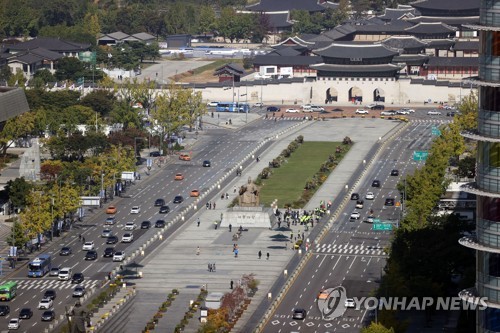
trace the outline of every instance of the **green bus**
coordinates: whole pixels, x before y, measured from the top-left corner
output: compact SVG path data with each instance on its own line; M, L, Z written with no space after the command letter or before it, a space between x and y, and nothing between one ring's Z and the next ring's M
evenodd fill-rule
M3 301L9 301L15 297L17 293L17 287L18 283L14 281L8 281L0 286L0 300Z

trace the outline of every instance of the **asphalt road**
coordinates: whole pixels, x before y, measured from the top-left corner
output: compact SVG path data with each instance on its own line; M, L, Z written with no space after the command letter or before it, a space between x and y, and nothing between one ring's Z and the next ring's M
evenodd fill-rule
M372 231L372 224L365 222L370 211L373 210L375 218L390 222L396 227L401 215L401 208L384 206L385 198L395 198L397 203L400 199L400 195L396 188L398 181L406 174L411 173L425 162L413 162L413 151L418 150L425 150L430 147L432 139L431 128L450 118L444 115L436 117L427 117L423 110L417 110L414 116L415 120L393 141L385 146L375 162L360 182L358 188L354 189L364 200L364 206L361 210L355 208L356 200L351 200L346 204L339 217L327 235L318 243L311 246L314 253L268 321L263 332L313 332L317 333L334 332L357 332L373 318L374 313L363 309L348 308L342 316L330 321L324 320L317 306L316 298L320 290L340 286L346 287L347 297L368 297L379 285L381 275L386 262L386 256L383 250L389 243L391 231ZM304 308L307 312L306 320L294 320L292 316L294 308ZM362 215L359 220L350 220L350 215L356 209ZM375 200L367 200L363 198L369 190L375 194ZM380 188L375 188L370 185L375 178L381 182ZM390 176L391 169L399 169L399 176Z

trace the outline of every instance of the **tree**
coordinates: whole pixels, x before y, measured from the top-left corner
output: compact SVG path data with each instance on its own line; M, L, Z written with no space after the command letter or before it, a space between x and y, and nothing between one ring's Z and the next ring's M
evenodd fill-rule
M476 166L476 158L472 156L467 156L459 160L458 165L457 176L461 178L475 178Z
M60 81L65 80L75 81L82 77L84 77L85 73L85 67L83 63L77 58L73 57L64 57L58 61L55 77Z
M108 116L111 112L116 102L116 97L114 93L110 91L102 89L96 89L85 95L81 100L81 105L89 107L96 112L98 112L103 118Z
M13 180L9 180L6 186L6 190L8 194L9 200L13 206L13 207L22 209L26 206L27 202L27 196L33 187L30 183L26 181L24 177L20 177L22 178L17 178Z
M473 130L477 129L478 104L478 98L476 94L472 90L469 96L464 96L459 106L460 114L456 116L454 120L459 124L462 130Z
M3 129L0 133L0 150L4 156L6 156L8 148L13 144L14 140L24 137L29 134L33 131L34 127L35 116L33 112L26 112L7 121Z
M316 23L312 21L310 13L304 10L291 10L291 17L295 22L293 26L293 32L297 34L308 33L315 34L319 34L321 31L321 26Z
M80 199L79 194L77 189L71 185L71 179L63 179L66 181L62 184L57 181L57 180L52 183L49 189L47 194L51 200L51 213L53 218L62 218L69 214L74 213L80 205ZM60 176L61 180L63 180Z
M197 33L199 34L203 34L212 33L215 29L217 25L215 12L212 6L206 5L204 5L199 8L198 22L197 27Z
M24 229L20 222L16 220L13 225L10 233L7 238L7 243L11 246L16 246L19 248L23 248L24 246L28 241L29 240L24 231Z
M371 322L371 324L367 327L361 329L361 333L393 333L395 332L393 328L387 329L389 328L384 327L381 323Z
M19 216L23 230L29 239L33 239L43 232L50 229L52 225L51 206L50 198L42 191L33 189L27 196L27 204L26 208Z
M55 82L56 80L54 75L47 69L42 69L35 72L34 77L36 79L41 79L44 84L50 82Z

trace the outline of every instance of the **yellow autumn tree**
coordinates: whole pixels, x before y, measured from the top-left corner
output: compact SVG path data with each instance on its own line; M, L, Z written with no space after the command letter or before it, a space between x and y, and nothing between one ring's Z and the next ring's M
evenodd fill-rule
M27 205L25 210L19 214L22 229L29 239L33 239L39 234L47 230L49 230L52 224L51 203L50 197L46 195L43 191L37 190L32 190L27 197Z

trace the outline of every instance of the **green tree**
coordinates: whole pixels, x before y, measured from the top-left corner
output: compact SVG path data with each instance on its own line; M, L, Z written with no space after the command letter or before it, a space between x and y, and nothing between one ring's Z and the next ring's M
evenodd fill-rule
M52 182L47 193L51 200L51 213L54 218L62 218L68 215L76 212L76 210L80 205L80 197L77 188L71 185L71 179L65 179L65 182L61 184L57 179L53 182Z
M33 131L34 127L35 116L33 112L27 112L25 113L10 119L6 122L4 127L0 134L0 150L4 156L7 154L7 149L12 145L13 141L20 138L25 137Z
M44 84L50 82L55 82L56 80L54 75L47 69L42 69L35 72L34 77L34 78L38 78L41 79Z
M395 332L394 329L390 328L389 329L385 327L380 323L372 322L369 326L361 329L361 333L393 333Z
M24 232L29 239L36 238L41 233L50 229L52 225L51 206L50 197L40 190L32 190L27 197L27 205L25 210L18 215Z
M7 238L7 243L11 246L16 246L20 249L24 247L24 245L28 242L29 238L25 235L24 229L22 225L19 221L16 220L13 225L10 233Z
M319 34L321 31L321 26L316 23L312 21L311 15L309 12L302 10L292 10L290 15L295 22L293 26L293 33L298 34L306 33Z
M27 202L27 196L33 187L30 183L26 181L24 177L22 177L7 181L6 189L9 199L13 207L17 208L22 209L26 206Z
M74 57L65 57L59 60L55 74L55 77L59 80L66 80L75 81L82 77L84 77L85 73L85 67L83 63L78 59Z
M81 105L88 107L97 112L103 117L107 117L111 112L117 99L114 93L110 91L102 89L95 89L89 93L84 96L81 100Z
M463 98L459 106L460 114L455 117L454 121L457 122L462 130L473 130L477 129L478 102L477 94L472 91L469 95L464 97Z
M200 34L204 34L211 33L215 30L217 25L215 12L212 6L206 5L204 5L199 8L198 22L197 27L197 33Z
M476 164L476 158L472 156L467 156L461 159L460 159L458 163L457 176L461 178L474 178L475 176Z

